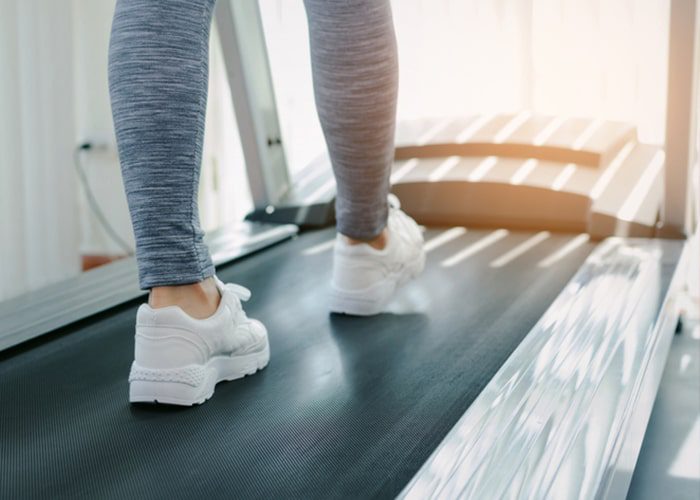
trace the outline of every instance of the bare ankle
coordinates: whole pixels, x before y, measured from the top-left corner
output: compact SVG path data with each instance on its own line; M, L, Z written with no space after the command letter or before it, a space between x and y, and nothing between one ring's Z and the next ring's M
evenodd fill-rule
M360 240L351 238L347 236L344 236L345 239L350 245L367 244L374 248L378 250L382 250L385 248L388 241L388 232L386 227L378 236L370 240Z
M148 302L152 308L159 308L171 306L177 306L184 310L187 314L197 319L203 319L212 315L218 308L221 297L212 276L200 282L183 285L153 287L150 292Z

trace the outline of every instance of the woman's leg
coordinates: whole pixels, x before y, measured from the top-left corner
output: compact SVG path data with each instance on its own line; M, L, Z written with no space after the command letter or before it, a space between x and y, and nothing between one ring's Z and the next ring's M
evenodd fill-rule
M394 142L398 80L398 57L390 4L390 0L305 0L309 26L314 88L317 107L337 182L336 214L339 233L355 240L368 241L380 236L387 222L388 209L387 200L391 167L394 155Z
M142 289L173 285L197 284L213 276L214 268L199 223L197 200L207 98L209 33L215 0L118 0L112 28L109 58L109 83L114 120L123 177L135 236L140 285ZM217 293L210 278L212 292Z
M154 402L182 405L199 404L211 397L218 382L241 378L265 367L270 359L266 328L261 323L248 318L240 304L251 295L247 289L215 280L212 262L198 221L197 198L207 96L209 31L215 0L117 0L110 49L109 76L113 111L124 181L137 244L137 255L141 288L150 289L149 304L142 304L137 311L134 357L129 376L129 401L134 402Z
M391 168L394 156L394 142L398 81L397 48L389 0L305 0L309 22L311 53L316 103L337 183L336 211L338 234L334 248L333 273L329 306L332 312L356 315L373 315L384 311L398 288L423 270L425 259L422 234L417 224L399 209L396 203L388 201Z

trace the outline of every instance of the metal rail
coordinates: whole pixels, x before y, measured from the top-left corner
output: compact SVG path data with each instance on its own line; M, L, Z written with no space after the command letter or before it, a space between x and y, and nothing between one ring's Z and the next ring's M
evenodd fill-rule
M243 150L251 193L255 207L259 209L278 202L289 188L290 181L284 151L262 22L257 0L219 0L216 7L215 18Z

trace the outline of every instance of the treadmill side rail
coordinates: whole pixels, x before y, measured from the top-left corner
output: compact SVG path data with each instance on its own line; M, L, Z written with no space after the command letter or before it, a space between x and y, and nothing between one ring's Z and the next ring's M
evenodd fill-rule
M138 298L148 293L139 287L136 257L128 257L88 271L69 279L24 294L0 304L0 351L7 349L75 322ZM214 265L220 266L295 236L299 232L296 225L277 225L243 222L226 225L205 234L205 242L209 247Z
M666 360L678 313L675 301L688 254L683 241L610 238L599 245L523 341L402 492L400 498L418 499L433 498L622 498L627 491Z

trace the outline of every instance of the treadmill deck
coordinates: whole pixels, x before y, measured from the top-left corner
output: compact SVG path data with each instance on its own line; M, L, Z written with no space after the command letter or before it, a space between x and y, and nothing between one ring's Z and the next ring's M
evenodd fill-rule
M326 303L330 283L332 229L310 233L218 269L219 278L252 288L253 296L245 307L250 316L261 319L269 329L272 357L269 367L254 376L218 385L212 400L195 408L129 404L127 376L133 357L133 329L137 303L131 303L62 329L57 335L0 354L0 498L54 497L89 498L179 498L183 497L282 498L394 497L401 491L561 291L595 246L572 235L546 235L528 248L534 233L470 230L452 239L443 229L426 232L430 250L425 274L401 290L387 313L366 319L328 314Z

